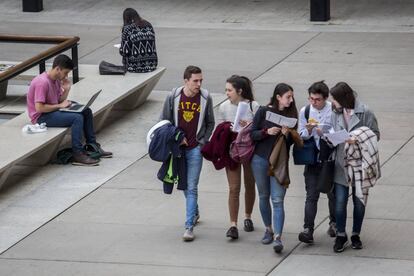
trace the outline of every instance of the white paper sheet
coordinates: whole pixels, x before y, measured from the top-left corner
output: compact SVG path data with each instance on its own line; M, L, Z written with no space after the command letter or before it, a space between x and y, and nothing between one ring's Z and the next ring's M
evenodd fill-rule
M332 146L336 146L339 144L343 143L350 138L350 134L345 130L343 128L343 130L331 133L325 133L324 136L334 145Z
M245 102L239 102L235 118L233 125L233 130L234 132L238 132L243 128L240 124L240 120L245 120L247 117L249 108L249 104Z
M331 128L332 130L332 125L328 124L318 124L317 127L318 129L319 127L322 131L322 133L330 133Z
M287 126L288 128L292 128L296 125L297 121L297 119L295 118L291 118L280 115L273 112L267 111L266 114L266 120L270 121L281 126Z
M113 45L114 47L119 49L121 46L121 44L115 44Z

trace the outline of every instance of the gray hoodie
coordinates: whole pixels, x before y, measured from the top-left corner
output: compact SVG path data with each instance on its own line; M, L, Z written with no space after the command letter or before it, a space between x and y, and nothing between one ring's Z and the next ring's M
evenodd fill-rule
M197 140L200 145L204 145L209 139L213 131L215 123L214 117L213 104L212 98L207 90L200 88L200 100L201 110L197 127ZM178 88L174 88L167 97L164 103L163 109L159 120L168 120L176 126L178 126L178 112L180 97L183 86Z

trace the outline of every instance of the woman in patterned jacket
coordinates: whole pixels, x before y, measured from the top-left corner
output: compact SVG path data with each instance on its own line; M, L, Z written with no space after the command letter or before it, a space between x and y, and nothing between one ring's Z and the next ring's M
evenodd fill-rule
M337 145L336 150L334 179L336 203L335 210L337 233L335 243L333 248L334 252L342 252L346 247L348 243L346 232L347 205L350 187L352 188L352 198L354 207L353 214L353 226L351 240L353 249L362 249L362 243L360 237L360 233L365 212L365 205L356 197L355 190L355 180L349 181L347 175L345 168L345 143ZM377 140L381 139L376 117L373 112L369 110L367 106L357 101L355 93L351 87L346 82L340 82L330 89L330 93L332 98L333 110L331 119L333 127L335 131L345 130L349 132L361 127L368 127L376 136ZM351 144L355 144L355 138L351 138L345 142Z
M122 29L121 46L119 50L122 57L123 64L128 72L142 73L154 71L157 67L158 61L155 40L155 33L151 24L147 21L140 17L136 10L128 8L123 11L123 18L124 24Z

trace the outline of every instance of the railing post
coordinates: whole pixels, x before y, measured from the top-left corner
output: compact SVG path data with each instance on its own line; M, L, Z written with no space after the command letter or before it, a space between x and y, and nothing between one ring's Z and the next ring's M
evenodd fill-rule
M43 61L39 63L39 72L40 74L46 71L45 61Z
M72 72L73 76L73 83L75 83L79 81L79 76L78 59L78 44L75 44L72 48L72 60L74 64L74 67Z
M8 80L3 80L5 81L0 82L0 100L4 99L5 98L6 98L7 91L8 85Z

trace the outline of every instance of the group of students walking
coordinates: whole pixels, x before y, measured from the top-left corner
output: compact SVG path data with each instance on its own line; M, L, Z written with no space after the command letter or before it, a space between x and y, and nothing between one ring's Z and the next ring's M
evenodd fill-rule
M239 103L244 102L249 104L249 110L239 123L241 127L251 127L251 138L255 144L254 153L250 162L239 163L225 166L229 190L228 204L230 219L230 226L225 235L233 240L239 237L238 225L239 199L242 177L245 185L245 208L243 226L244 231L249 232L254 231L254 225L251 217L256 196L256 185L259 197L259 208L265 231L261 241L264 245L273 243L273 249L277 254L283 251L282 237L285 218L284 200L289 182L280 183L271 172L274 165L269 160L276 141L281 138L289 156L289 150L293 144L313 138L319 151L319 159L326 158L328 152L335 151L334 187L328 195L329 203L329 225L328 234L332 237L336 237L333 249L337 252L343 252L348 242L346 231L347 204L350 187L354 205L352 234L351 239L353 249L362 249L360 234L364 216L367 193L367 187L363 186L364 203L356 194L355 188L356 179L350 179L345 162L345 150L351 145L358 144L358 139L352 136L345 142L335 147L324 138L322 131L317 124L309 123L309 118L322 124L331 126L334 131L344 130L350 132L365 126L374 133L375 139L379 141L379 131L375 115L363 104L356 99L356 94L348 84L341 82L329 89L323 81L312 84L309 88L309 106L302 108L298 114L292 86L284 83L277 84L268 104L262 107L255 101L251 81L243 76L233 75L226 80L225 89L228 99L218 107L218 123L234 122ZM212 98L208 91L201 88L203 77L201 69L196 66L188 66L184 73L184 85L173 90L166 99L160 119L169 121L184 132L185 137L181 144L184 149L184 156L187 169L187 187L184 193L186 200L186 213L184 241L191 241L195 240L194 229L200 217L198 205L198 183L203 161L202 148L207 143L215 128ZM319 193L315 186L321 169L319 162L314 165L306 165L304 171L306 195L303 230L299 235L299 241L312 244ZM265 117L268 112L299 120L294 128L276 124ZM331 102L327 100L331 94Z
M306 193L303 230L299 235L299 241L312 244L319 196L317 184L321 171L321 162L331 157L332 151L335 159L334 182L332 191L327 194L329 203L329 236L335 237L334 252L342 252L348 242L345 228L348 195L351 187L354 206L351 242L354 249L362 248L360 236L368 190L379 176L379 160L372 157L379 152L369 152L370 164L361 165L361 156L354 158L350 152L360 152L361 144L370 142L375 144L380 137L375 115L363 104L356 100L356 94L347 83L340 82L330 89L323 81L314 83L308 88L309 104L298 112L292 87L284 83L277 84L268 104L262 107L255 101L251 81L243 76L233 75L226 80L225 89L228 100L219 106L216 131L229 128L230 122L234 122L239 103L246 102L250 107L246 115L237 123L242 127L249 127L255 146L251 160L242 164L229 160L228 154L214 164L217 169L225 168L229 190L228 204L230 219L230 226L226 233L227 238L235 239L239 237L238 224L239 202L242 178L244 182L245 191L244 195L245 205L243 228L246 232L254 231L254 225L251 217L256 196L256 186L258 191L260 212L265 228L265 232L261 242L265 244L273 243L274 252L281 252L283 248L282 237L285 217L284 200L289 181L278 181L272 172L280 164L268 159L275 158L275 144L281 140L282 144L286 149L284 159L288 160L291 146L313 138L318 152L318 163L304 166L304 177ZM186 200L186 215L184 241L194 241L194 228L200 216L198 206L198 185L203 159L203 149L215 129L215 123L212 100L209 92L201 87L203 79L201 68L189 65L184 71L184 86L175 89L166 99L160 119L167 120L183 132L185 138L181 141L181 145L186 167L186 182L184 193ZM124 11L120 53L123 58L123 64L129 72L151 72L157 67L157 53L155 45L155 33L151 24L139 16L134 9L129 8ZM352 138L334 147L325 139L320 125L330 125L334 131L345 130L350 133L356 130L360 131ZM298 119L296 126L292 128L276 124L265 117L269 111L286 117ZM361 127L367 127L371 136L361 137ZM368 175L366 167L378 169L374 177ZM237 133L226 135L234 139ZM287 164L284 172L288 176ZM362 175L355 177L356 171ZM330 94L332 101L327 101ZM347 158L354 161L345 162ZM219 144L227 144L219 140Z

